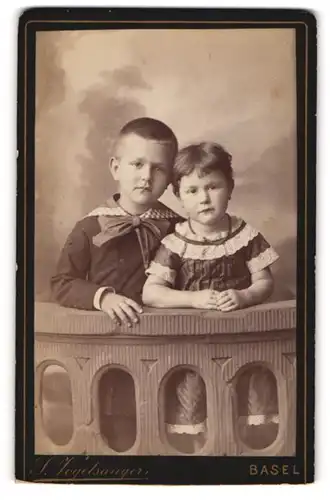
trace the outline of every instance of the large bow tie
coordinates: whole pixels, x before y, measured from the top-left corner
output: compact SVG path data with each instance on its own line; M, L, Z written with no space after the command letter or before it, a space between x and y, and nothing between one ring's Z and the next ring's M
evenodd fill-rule
M145 268L149 267L150 253L150 249L155 246L150 239L150 235L157 239L156 240L160 241L163 235L165 235L168 225L168 221L157 221L159 227L149 220L141 218L136 215L132 216L129 215L125 216L119 216L115 217L99 216L98 220L101 230L98 234L93 237L93 243L99 247L109 241L130 233L134 231L137 235ZM161 229L164 225L164 233L163 233Z

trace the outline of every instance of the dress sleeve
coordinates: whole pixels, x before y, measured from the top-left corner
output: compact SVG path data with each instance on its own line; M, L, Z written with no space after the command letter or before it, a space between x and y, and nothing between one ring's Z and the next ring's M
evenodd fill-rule
M274 263L279 257L277 253L274 249L263 236L261 233L251 229L251 238L246 248L246 260L247 266L251 274L261 271L265 269Z
M176 277L181 264L181 258L179 254L173 248L175 241L176 237L173 235L167 235L162 241L159 248L156 253L153 260L150 264L148 269L146 271L147 276L155 276L160 278L165 281L173 287L175 283Z

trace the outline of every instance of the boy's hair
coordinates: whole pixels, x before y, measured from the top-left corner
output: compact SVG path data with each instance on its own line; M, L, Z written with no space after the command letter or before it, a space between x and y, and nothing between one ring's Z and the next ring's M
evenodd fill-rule
M232 157L220 144L209 142L202 142L202 143L190 145L180 150L177 155L173 169L172 182L174 194L178 196L180 183L182 177L190 174L196 169L200 177L207 175L212 172L218 171L222 173L226 179L230 190L234 189L234 184L232 164Z
M118 137L117 144L122 137L132 134L134 134L143 138L167 143L171 146L173 154L173 161L178 151L178 142L176 137L173 131L164 123L158 120L152 118L146 117L142 117L131 121L124 125L120 131Z

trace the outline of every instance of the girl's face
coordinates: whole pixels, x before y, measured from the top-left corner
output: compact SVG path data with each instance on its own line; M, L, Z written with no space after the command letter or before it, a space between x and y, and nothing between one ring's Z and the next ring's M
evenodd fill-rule
M217 228L216 227L224 216L226 212L232 189L231 190L225 177L221 172L215 171L200 177L198 171L195 170L188 175L182 177L180 183L179 192L179 196L190 219L203 225Z

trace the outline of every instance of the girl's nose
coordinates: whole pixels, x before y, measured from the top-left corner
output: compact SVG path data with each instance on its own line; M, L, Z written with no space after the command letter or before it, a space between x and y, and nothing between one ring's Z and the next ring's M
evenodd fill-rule
M209 202L210 200L209 194L207 190L200 190L199 199L200 203L202 203L204 204Z

